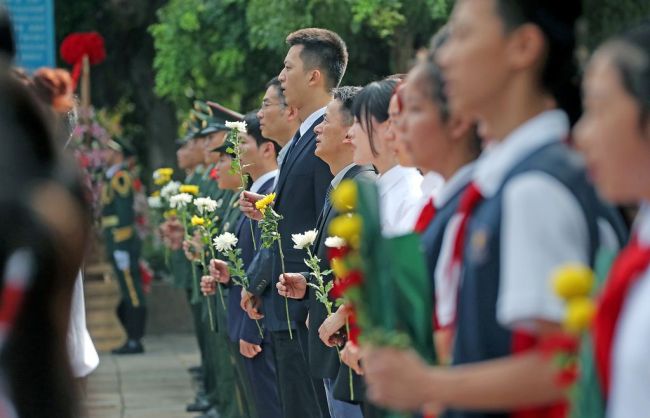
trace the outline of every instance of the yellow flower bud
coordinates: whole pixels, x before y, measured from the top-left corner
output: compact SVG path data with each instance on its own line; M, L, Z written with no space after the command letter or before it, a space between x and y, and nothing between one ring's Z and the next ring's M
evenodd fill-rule
M341 237L342 238L353 245L358 242L362 227L362 220L360 216L356 214L347 214L336 217L332 220L329 226L329 234Z
M590 325L595 314L596 308L595 303L590 299L586 297L572 298L568 304L564 323L564 327L569 331L575 333L579 333L587 329Z
M588 296L593 288L595 280L594 274L592 270L584 265L576 264L569 264L558 269L554 275L553 284L555 293L563 299L568 300L575 298Z
M171 168L160 168L157 170L160 174L161 175L167 177L171 177L173 174L174 170Z
M159 197L160 195L160 191L154 191L151 195L151 197Z
M336 189L332 190L331 197L332 205L337 211L342 213L351 211L356 208L357 200L357 187L353 180L348 179L341 182Z
M177 216L177 211L174 209L170 209L172 210L168 210L163 213L163 217L166 219L169 219Z
M330 262L330 264L335 276L339 278L346 277L348 273L348 270L346 266L344 261L340 258L333 258Z
M201 217L195 216L194 215L191 219L191 222L192 226L201 226L205 224L205 219Z
M195 185L181 185L179 189L179 193L188 193L194 195L198 195L199 191L199 187Z

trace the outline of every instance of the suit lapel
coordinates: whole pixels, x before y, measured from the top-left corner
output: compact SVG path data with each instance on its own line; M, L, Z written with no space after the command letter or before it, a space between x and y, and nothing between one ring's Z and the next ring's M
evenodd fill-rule
M314 249L318 250L323 240L327 235L327 231L324 231L324 227L328 224L330 220L334 215L332 206L329 202L325 202L323 209L320 215L317 223L318 229L318 234L316 239L314 243ZM367 171L374 171L373 166L361 166L355 165L343 176L342 181L348 179L352 179L356 177L359 173Z
M289 176L289 173L295 163L299 159L315 138L314 127L321 123L323 119L323 115L315 121L298 141L288 158L283 162L276 190L277 190L278 200Z

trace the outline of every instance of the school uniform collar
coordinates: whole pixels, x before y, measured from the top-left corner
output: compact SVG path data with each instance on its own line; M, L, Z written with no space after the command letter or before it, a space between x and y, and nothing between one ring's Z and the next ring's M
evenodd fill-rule
M431 197L436 198L442 189L445 183L444 179L441 175L436 172L430 171L423 176L422 181L420 187L423 196L428 198Z
M633 230L641 245L650 245L650 202L645 201L641 203L637 216L635 220Z
M382 197L387 195L394 188L402 182L405 177L412 182L411 178L419 178L421 183L421 177L415 168L409 168L398 165L396 165L378 177L377 183L380 195ZM396 198L401 198L401 196L397 196ZM418 177L415 177L416 173Z
M462 167L454 173L450 179L443 185L437 196L434 200L435 207L439 209L445 205L463 188L471 181L474 173L476 162L471 162Z
M488 198L492 196L498 191L506 176L519 162L536 150L546 145L556 142L560 142L566 139L570 131L570 125L569 120L565 112L561 110L551 110L543 112L527 121L512 132L500 143L494 143L482 155L477 162L473 178L474 182L484 197Z
M353 163L344 168L336 174L331 182L331 187L334 189L338 186L343 179L345 175L349 172L349 170L353 168L356 165Z
M249 190L253 193L258 193L258 192L263 185L269 180L276 177L279 171L278 169L275 169L264 174L254 181Z
M320 109L319 109L314 112L304 120L301 124L299 129L300 135L302 138L305 134L311 127L316 120L325 114L325 112L326 108L324 107Z

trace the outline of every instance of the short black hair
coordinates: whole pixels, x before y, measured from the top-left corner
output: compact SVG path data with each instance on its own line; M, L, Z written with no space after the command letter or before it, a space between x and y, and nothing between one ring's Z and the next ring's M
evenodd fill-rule
M282 107L286 107L286 99L279 80L277 76L275 77L274 77L266 83L265 88L267 89L270 87L274 87L280 103Z
M545 36L547 51L540 78L540 82L544 89L554 97L558 106L568 114L572 124L576 122L582 112L580 93L580 84L577 60L575 54L577 42L576 29L576 24L582 13L582 5L580 0L496 0L496 12L501 18L505 29L508 33L525 24L531 24L537 26Z
M347 125L352 125L354 122L354 116L352 110L354 100L357 95L363 88L356 86L344 86L333 89L333 98L341 103L341 107L340 110L343 116L344 120Z
M290 46L302 45L303 49L300 55L303 62L306 68L318 68L326 73L327 87L331 89L338 87L345 73L348 61L348 53L346 44L339 35L332 31L326 29L316 28L305 28L291 33L286 39L286 43Z
M363 88L357 95L354 100L352 110L355 118L359 120L362 128L368 135L371 150L374 156L378 155L373 138L372 119L374 118L377 122L381 123L389 119L388 109L391 98L398 83L397 79L385 79L378 81L372 82Z
M259 119L257 116L257 111L251 111L244 116L244 121L246 125L247 134L254 138L258 147L265 143L269 142L273 144L277 156L281 148L276 142L263 136L261 132L260 124Z

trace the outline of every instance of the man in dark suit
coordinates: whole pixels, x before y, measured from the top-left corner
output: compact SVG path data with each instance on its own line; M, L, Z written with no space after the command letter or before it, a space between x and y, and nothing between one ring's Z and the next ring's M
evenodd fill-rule
M277 380L270 337L261 319L253 320L240 308L242 287L231 282L228 275L219 273L227 271L226 263L215 259L212 263L215 274L219 281L229 286L228 309L228 334L232 344L237 345L237 361L245 376L246 385L256 411L255 416L267 418L282 418L282 411L276 382ZM242 140L242 166L253 182L249 190L254 193L267 194L273 191L277 172L277 155L280 149L278 144L262 136L258 117L253 113L248 113L243 120L247 123L247 134ZM241 249L241 256L245 269L248 269L260 245L260 235L257 223L242 215L238 220L234 228L238 241L237 247ZM202 283L202 289L210 294L216 290L213 285ZM225 152L232 144L226 143L221 151Z
M326 192L332 179L328 166L314 154L316 146L314 127L321 122L325 107L331 99L331 90L339 84L345 71L348 56L345 44L337 34L323 29L303 29L289 35L286 42L291 46L284 61L284 68L278 77L283 90L287 105L297 108L301 125L288 147L280 169L276 190L275 210L285 218L279 224L279 232L282 237L284 263L288 271L302 271L304 254L292 246L290 236L314 228L324 202ZM265 321L271 333L278 376L278 384L285 418L318 418L329 415L322 381L312 380L308 372L306 315L307 305L306 301L292 300L288 302L289 319L285 312L285 299L273 291L270 306L264 306ZM260 295L269 285L273 289L282 271L279 253L275 245L271 252L270 275L257 275L248 290L255 295ZM244 192L241 203L241 210L253 219L261 220L261 213L255 209L254 204L262 196Z
M289 273L282 275L276 286L280 295L300 300L307 297L309 309L309 351L310 371L313 378L323 379L326 390L329 409L332 418L359 418L363 416L359 405L336 400L333 395L334 382L343 368L347 377L348 368L340 362L337 351L329 340L326 345L319 337L319 331L328 316L325 306L317 300L314 289L307 286L307 281L317 284L307 271L303 273ZM372 180L377 177L372 166L358 166L353 163L353 148L346 134L355 120L350 112L352 100L361 88L355 87L342 87L334 91L334 98L327 106L324 121L315 128L317 135L316 155L326 162L335 176L331 184L331 191L346 179L363 179ZM329 223L338 215L327 199L316 226L318 233L311 252L321 260L321 271L330 270L325 242ZM323 278L326 284L333 279L332 274ZM360 398L362 391L357 391L355 400ZM351 400L351 396L346 396L345 400Z

